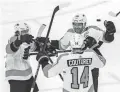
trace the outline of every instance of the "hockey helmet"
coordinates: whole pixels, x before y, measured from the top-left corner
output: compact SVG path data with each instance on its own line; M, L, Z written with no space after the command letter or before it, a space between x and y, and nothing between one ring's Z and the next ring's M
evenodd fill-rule
M14 27L15 31L16 34L20 34L25 33L23 34L29 33L30 29L30 28L27 23L21 22L20 23L16 23Z
M72 21L73 28L76 33L82 33L84 30L86 25L87 19L85 15L83 14L78 14L76 15L75 15Z
M72 21L73 25L75 23L81 23L86 24L87 20L86 16L83 14L79 14L75 15Z

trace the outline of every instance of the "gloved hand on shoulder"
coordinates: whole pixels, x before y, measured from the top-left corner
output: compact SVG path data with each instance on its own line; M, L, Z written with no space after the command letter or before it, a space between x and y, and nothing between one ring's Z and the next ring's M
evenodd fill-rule
M29 34L24 34L26 35L21 35L20 39L22 43L25 42L29 44L33 42L31 41L35 41L32 39L35 37Z
M42 66L43 69L45 65L46 66L48 63L49 65L48 61L49 59L47 55L43 52L39 52L36 57L36 59Z
M13 42L11 43L11 47L13 48L17 48L16 49L24 42L28 43L29 44L32 42L34 37L33 36L29 34L24 34L26 35L17 36L17 39Z

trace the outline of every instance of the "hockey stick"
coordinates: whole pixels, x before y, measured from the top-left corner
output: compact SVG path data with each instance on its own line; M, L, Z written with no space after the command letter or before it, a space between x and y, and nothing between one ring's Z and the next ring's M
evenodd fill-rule
M56 7L55 8L52 15L50 23L46 37L44 45L42 51L46 53L47 54L45 50L45 49L47 45L47 41L50 31L53 21L55 15L58 10L60 10L60 8L63 8L69 5L69 3L65 4L59 5ZM38 74L40 66L40 64L39 62L35 76L35 78L32 85L31 90L31 92L33 92L35 85L35 84ZM49 58L52 64L54 62ZM40 52L39 51L39 53L40 53Z
M35 74L35 76L32 84L31 91L29 92L33 92L34 90L35 85L38 73L40 68L40 64L38 64L37 70ZM42 24L39 29L37 35L37 37L41 37L41 35L46 26L45 24ZM37 55L37 54L36 53L36 55Z
M71 3L66 3L56 6L53 12L51 20L49 26L48 30L45 41L43 48L43 50L42 51L46 53L47 56L46 50L45 52L45 49L47 45L48 40L47 42L47 40L49 36L51 28L53 21L54 17L57 12L58 11L62 8L66 7ZM50 63L51 62L53 65L53 62L49 56ZM61 74L59 74L61 79L63 80L63 78Z
M71 3L67 3L63 4L56 6L53 12L51 20L49 26L48 31L46 37L45 44L44 45L43 50L44 52L47 45L47 40L50 33L51 28L53 21L55 15L57 11L58 11L62 8L66 7Z
M45 24L42 24L38 31L37 36L37 37L41 37L41 35L46 26Z
M56 51L56 54L61 53L67 52L71 52L71 50L59 50L61 51ZM37 52L33 52L28 55L37 55L39 53Z
M31 91L29 92L33 92L35 87L36 81L40 67L40 64L38 64L37 70L32 84Z
M108 14L113 17L117 17L120 13L120 11L116 13L115 13L111 11L108 13Z

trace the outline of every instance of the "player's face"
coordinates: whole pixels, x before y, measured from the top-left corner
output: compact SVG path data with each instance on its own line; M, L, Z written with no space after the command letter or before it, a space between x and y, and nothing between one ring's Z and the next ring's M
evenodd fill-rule
M73 23L73 28L77 34L78 33L81 34L84 29L84 27L83 23Z

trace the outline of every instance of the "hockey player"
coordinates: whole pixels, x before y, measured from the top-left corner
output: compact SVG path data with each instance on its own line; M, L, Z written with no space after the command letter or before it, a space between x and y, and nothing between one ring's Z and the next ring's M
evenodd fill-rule
M48 57L43 53L39 53L36 58L38 61L42 66L43 71L45 76L47 77L51 77L57 75L62 72L63 72L64 81L63 86L63 92L94 92L94 88L92 84L93 84L92 75L91 70L95 68L100 68L104 66L106 62L106 61L103 56L99 55L91 49L86 50L88 47L91 48L97 43L95 39L89 36L90 37L84 38L82 35L78 34L77 34L73 37L71 37L70 43L72 50L72 52L71 53L67 53L63 54L58 57L57 62L56 64L52 65L48 63Z
M111 21L106 21L105 19L104 24L104 25L106 29L107 30L103 30L96 26L90 26L86 27L87 21L87 19L85 15L83 14L79 14L74 17L72 22L73 28L69 29L65 34L59 41L55 40L52 40L51 43L56 49L60 49L63 50L67 49L70 45L70 40L72 35L73 36L76 34L80 34L84 36L85 38L89 36L94 37L97 42L98 43L94 45L93 49L97 54L102 55L98 49L104 42L107 43L105 42L109 43L113 41L114 41L114 34L116 31L116 29L113 22ZM98 82L99 70L100 69L96 68L92 70L93 80L95 91L96 92L97 92L98 86Z
M12 37L10 39L6 47L6 51L7 55L6 60L6 78L8 81L10 85L10 92L30 92L30 91L32 84L33 80L32 69L29 62L29 53L30 51L34 51L38 48L35 47L37 46L33 40L33 36L29 33L30 29L28 25L29 24L23 23L17 23L15 26L15 35ZM38 88L36 84L35 87L34 92L38 92Z

